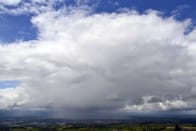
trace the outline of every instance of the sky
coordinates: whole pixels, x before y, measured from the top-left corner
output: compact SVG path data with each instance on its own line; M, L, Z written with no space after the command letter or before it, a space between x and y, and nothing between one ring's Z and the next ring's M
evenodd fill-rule
M194 7L196 1L192 0L175 0L171 1L167 0L161 1L153 0L149 1L127 0L0 0L0 115L6 112L10 115L17 116L37 116L43 117L49 113L50 117L61 118L126 118L134 114L174 114L178 113L188 115L196 113L196 10Z

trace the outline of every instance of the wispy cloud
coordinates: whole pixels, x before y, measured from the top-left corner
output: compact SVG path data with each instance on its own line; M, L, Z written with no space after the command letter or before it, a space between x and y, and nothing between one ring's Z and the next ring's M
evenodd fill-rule
M0 4L6 5L7 7L7 5L10 6L16 6L23 0L0 0Z

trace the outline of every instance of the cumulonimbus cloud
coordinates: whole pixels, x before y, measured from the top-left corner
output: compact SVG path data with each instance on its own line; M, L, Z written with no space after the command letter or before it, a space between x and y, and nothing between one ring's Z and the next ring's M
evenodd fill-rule
M90 14L84 10L75 10L68 12L63 10L45 12L33 17L31 22L38 28L38 40L16 42L8 45L0 45L0 80L16 80L20 81L20 85L15 88L9 89L0 89L0 108L3 109L48 109L46 108L68 110L70 109L95 111L99 110L114 111L114 110L127 112L132 111L150 111L155 110L155 111L175 109L193 109L196 107L195 102L196 89L195 78L196 51L195 47L196 39L196 32L194 29L187 34L187 28L191 25L190 20L178 21L171 17L165 18L155 11L147 11L146 13L140 14L132 10L127 12L107 14L108 13L96 14Z

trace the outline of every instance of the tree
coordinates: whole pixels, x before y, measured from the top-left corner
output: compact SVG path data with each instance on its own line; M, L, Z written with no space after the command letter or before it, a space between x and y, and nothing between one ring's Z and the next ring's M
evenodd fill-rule
M181 131L181 129L177 123L175 126L175 130L173 131Z

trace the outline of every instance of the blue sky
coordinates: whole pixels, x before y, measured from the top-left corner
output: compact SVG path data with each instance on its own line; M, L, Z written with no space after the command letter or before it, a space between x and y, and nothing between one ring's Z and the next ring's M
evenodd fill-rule
M19 84L20 86L20 81L16 80L7 80L3 81L4 80L0 81L0 88L3 88L1 89L6 88L14 88L18 86Z
M0 15L0 41L7 43L12 42L19 40L31 40L36 39L36 29L31 23L31 17L27 15L16 15L18 16L4 14L2 15Z
M122 8L134 9L142 13L149 9L156 10L162 12L164 16L168 16L177 15L175 16L177 20L184 20L190 18L192 19L192 23L195 24L196 22L196 11L195 4L196 6L196 1L192 0L186 1L188 0L164 0L160 1L154 0L147 1L147 0L142 1L136 0L91 0L87 2L87 6L88 5L93 7L95 13L107 12L108 13L117 12ZM36 28L32 25L31 20L32 14L12 15L4 13L0 13L0 41L7 43L13 42L19 40L25 40L23 41L37 39L37 32ZM71 0L64 0L64 4L56 5L56 9L65 5L70 5L74 6L76 3ZM11 6L7 8L16 8Z
M66 0L25 0L0 0L0 107L0 111L12 108L17 109L37 111L49 110L59 117L58 115L63 115L63 117L80 117L87 116L88 113L95 117L106 114L110 115L115 114L119 115L135 113L151 113L157 112L162 114L176 111L182 113L187 112L191 114L196 112L196 49L196 1L192 0L164 0L160 1L156 0Z

